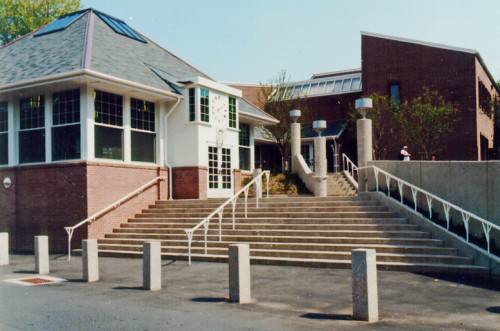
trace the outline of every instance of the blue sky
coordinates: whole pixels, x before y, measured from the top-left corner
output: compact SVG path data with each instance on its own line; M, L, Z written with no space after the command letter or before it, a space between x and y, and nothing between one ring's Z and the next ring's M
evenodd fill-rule
M364 31L478 50L494 78L500 81L500 0L316 0L91 0L82 0L82 6L95 8L125 21L132 27L173 53L218 81L249 83L266 83L282 70L286 70L292 80L309 79L313 73L342 70L361 67L360 58L360 32Z

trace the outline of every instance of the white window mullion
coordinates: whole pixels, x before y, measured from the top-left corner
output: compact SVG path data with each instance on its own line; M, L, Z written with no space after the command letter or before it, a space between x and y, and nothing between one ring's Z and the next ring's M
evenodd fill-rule
M165 129L166 122L165 118L167 110L165 106L165 102L157 102L154 108L159 110L155 112L155 116L156 144L156 164L160 166L165 164L165 143L166 145L165 137L166 127Z
M52 124L52 94L48 93L45 98L45 116L44 120L45 126L45 162L48 163L52 162L52 130L51 132Z
M94 122L94 112L93 93L93 89L86 85L80 86L80 128L81 132L80 135L81 147L81 160L90 160L94 159L94 132L93 128Z
M123 145L124 161L130 164L131 160L131 105L129 96L124 96L123 101Z

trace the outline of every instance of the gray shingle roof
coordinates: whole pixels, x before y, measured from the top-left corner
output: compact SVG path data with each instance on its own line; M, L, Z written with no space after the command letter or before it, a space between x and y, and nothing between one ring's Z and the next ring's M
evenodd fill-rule
M242 98L239 101L239 111L248 115L251 117L258 117L275 123L279 122L276 118L258 108L246 100Z

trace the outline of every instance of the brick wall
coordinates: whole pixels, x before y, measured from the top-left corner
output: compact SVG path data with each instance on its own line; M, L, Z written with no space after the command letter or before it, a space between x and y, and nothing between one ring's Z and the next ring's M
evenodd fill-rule
M375 93L389 95L389 84L398 83L400 87L400 95L402 100L414 97L421 94L423 86L436 90L447 100L458 106L460 119L450 137L442 142L446 147L438 159L465 160L477 160L478 154L476 102L476 82L475 55L471 53L382 38L372 36L362 35L362 61L363 95ZM397 149L405 144L411 147L411 142L403 142L395 136L395 141L401 141L394 151L390 151L388 155L397 155Z
M173 199L207 199L207 177L208 167L176 167L172 169L173 175Z
M51 252L65 252L67 247L67 234L63 227L73 225L86 218L87 207L86 184L86 169L84 161L72 163L32 166L21 166L15 168L16 175L13 187L15 191L16 210L14 231L16 251L34 251L34 235L49 235L49 247ZM75 235L74 240L78 240L87 235L84 228Z
M87 169L88 201L88 214L89 216L99 211L137 189L158 176L163 176L168 178L168 169L151 166L114 165L103 163L88 163ZM142 193L133 197L125 203L102 216L88 226L88 238L103 238L105 233L109 233L121 223L132 217L143 209L157 200L164 200L168 199L168 179L158 184L153 185Z
M15 242L16 236L15 231L16 209L16 188L17 184L16 175L14 168L4 168L0 170L0 232L9 232L9 247L15 247ZM4 179L8 177L11 179L12 184L10 188L4 188L3 183Z

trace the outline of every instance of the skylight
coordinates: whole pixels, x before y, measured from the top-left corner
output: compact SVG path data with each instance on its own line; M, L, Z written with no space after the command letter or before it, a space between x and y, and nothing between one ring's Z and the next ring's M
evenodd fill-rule
M127 25L124 21L113 18L102 13L97 12L96 14L110 27L117 33L144 43L147 43L145 39L143 38Z
M293 83L286 88L286 91L281 91L284 95L284 99L292 99L300 97L303 98L325 95L329 95L345 93L360 92L362 91L361 73L353 75L347 75L315 79Z
M54 32L60 31L63 30L81 16L84 13L81 11L77 12L76 12L65 15L60 17L37 32L33 35L36 37Z

